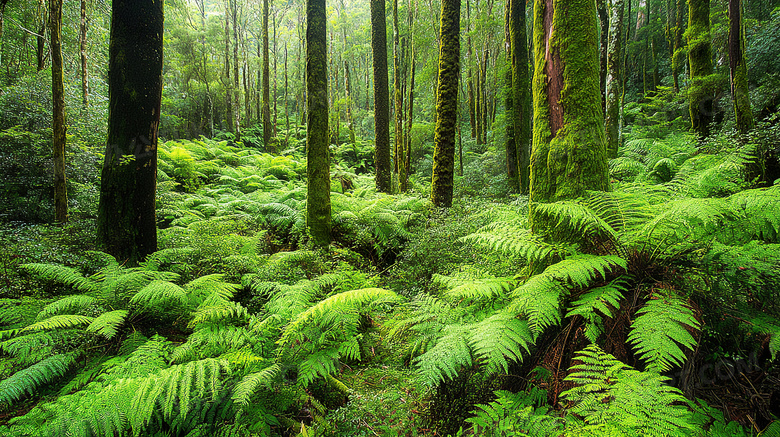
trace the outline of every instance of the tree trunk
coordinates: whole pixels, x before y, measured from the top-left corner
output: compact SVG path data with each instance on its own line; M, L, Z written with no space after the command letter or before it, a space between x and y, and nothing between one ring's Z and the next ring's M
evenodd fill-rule
M747 66L744 45L744 27L742 17L743 8L741 0L729 0L729 33L728 37L729 53L730 79L731 91L734 104L736 128L742 133L746 133L754 127L754 122L749 95L747 76Z
M431 198L433 205L441 207L447 207L452 206L454 169L455 140L457 131L458 82L460 71L460 43L459 39L460 29L460 0L442 0L440 32L440 50L437 87L436 117Z
M393 86L394 94L394 157L393 161L394 165L394 171L398 178L400 184L400 171L401 163L405 161L402 155L403 151L403 93L401 89L402 76L401 71L401 54L398 18L398 0L393 0L393 58L394 80Z
M511 0L510 21L510 31L512 58L512 76L513 120L519 183L519 189L522 194L528 194L530 187L529 169L530 163L531 118L532 120L529 68L529 58L527 41L525 0Z
M679 75L681 67L684 62L682 39L684 31L684 12L685 0L676 0L675 26L674 31L674 41L672 59L671 63L672 67L673 85L675 93L680 91L679 82Z
M86 4L86 0L81 0L80 5L80 15L79 38L79 50L81 65L82 106L86 109L89 105L88 76L87 63L87 25Z
M226 1L225 6L225 58L224 75L225 79L224 83L225 89L226 119L226 128L228 132L233 132L234 128L232 102L232 95L230 75L230 17L229 1Z
M97 228L98 238L104 250L114 256L122 263L126 261L131 265L135 265L157 249L155 213L155 201L157 166L157 147L162 85L163 17L163 0L114 0L112 6L111 31L109 50L109 114L107 143L101 181Z
M597 0L597 9L600 27L600 41L599 45L600 63L600 88L602 96L602 102L605 102L606 96L606 78L607 74L608 40L609 18L608 10L609 8L608 2L611 2L615 0Z
M288 78L287 59L288 55L287 42L285 42L284 72L284 85L285 119L286 123L285 142L285 146L288 144L289 140L290 122L289 118L288 99Z
M352 111L351 109L352 105L352 88L351 81L350 72L347 60L344 60L345 81L346 101L346 108L347 126L350 132L350 141L353 145L356 142Z
M270 114L270 90L269 45L268 19L269 15L269 0L263 0L263 13L262 36L263 40L262 83L262 109L263 137L264 147L267 152L272 152L273 148L271 144L272 132Z
M326 41L326 0L306 0L307 25L306 34L307 53L306 57L308 108L307 143L307 223L313 242L320 247L329 245L331 240L330 164L329 155L327 52Z
M375 152L376 184L377 192L390 193L392 189L391 174L389 130L389 101L386 34L385 0L371 0L371 30L373 61L374 87L375 133Z
M240 101L239 75L238 58L239 33L238 30L238 4L237 0L230 0L231 4L231 8L233 29L233 102L235 129L234 132L238 140L241 136L241 115L240 110L241 106Z
M62 0L50 0L50 28L52 59L52 89L53 111L53 145L54 179L55 222L60 224L68 222L68 213L65 167L65 152L66 138L63 71L63 64L61 40L62 20Z
M612 0L610 16L607 64L606 91L605 130L608 156L615 159L620 144L619 131L620 105L620 86L622 82L621 60L624 0Z
M595 2L574 2L566 0L535 0L534 36L535 72L533 81L534 141L531 159L530 218L534 231L543 230L548 224L535 215L534 204L552 202L580 197L588 190L607 190L609 185L603 114L600 103L599 74L598 33Z
M706 85L706 79L713 71L711 52L709 5L711 0L689 0L689 28L687 33L688 39L690 74L691 83L689 93L689 111L693 129L699 136L704 137L709 136L709 125L712 120L713 108L713 91Z

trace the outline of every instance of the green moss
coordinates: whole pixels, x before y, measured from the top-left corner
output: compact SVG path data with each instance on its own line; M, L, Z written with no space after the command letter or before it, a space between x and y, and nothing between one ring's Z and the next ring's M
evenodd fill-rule
M689 25L686 34L688 45L688 57L690 69L689 111L692 129L702 136L707 136L709 132L709 124L712 120L713 106L713 92L706 87L704 79L712 73L709 7L710 0L689 0Z

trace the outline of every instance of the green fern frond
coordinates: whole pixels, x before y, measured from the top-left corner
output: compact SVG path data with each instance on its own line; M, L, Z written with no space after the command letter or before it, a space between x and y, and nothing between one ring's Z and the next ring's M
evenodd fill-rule
M512 292L513 300L506 309L511 312L525 314L529 321L529 326L536 337L548 327L559 324L561 319L560 310L560 299L566 292L559 282L546 275L540 274L532 277L526 282Z
M194 327L200 324L234 321L244 321L248 316L248 311L239 303L231 301L221 301L214 303L208 302L198 308L192 316L189 326Z
M685 360L685 353L679 345L692 350L696 345L696 341L687 328L698 330L701 326L694 316L692 310L680 299L671 292L666 295L658 294L637 312L639 315L632 324L632 329L628 336L628 340L639 354L641 359L647 363L649 370L663 372L683 364Z
M569 257L555 264L548 267L542 274L555 279L568 286L574 286L582 288L586 288L593 282L598 279L607 278L609 273L617 269L624 270L627 268L627 261L621 257L614 255L607 255L603 256L582 254Z
M497 400L484 405L480 405L473 411L474 417L467 418L466 422L472 424L472 434L483 436L491 435L510 436L557 437L562 435L564 423L562 419L548 414L550 409L546 407L535 408L530 404L531 400L529 394L522 392L516 393L500 390L495 392Z
M504 296L507 292L513 288L515 284L514 279L509 277L501 278L463 279L434 274L432 278L433 282L438 283L446 287L450 288L445 294L452 300L492 300L498 297Z
M138 292L130 299L130 303L137 306L145 311L153 310L155 309L160 310L171 307L185 307L188 303L188 297L185 290L177 285L166 281L152 281Z
M628 286L628 281L625 277L621 276L612 281L607 285L600 287L593 288L579 297L580 298L571 304L571 308L566 315L567 318L579 315L585 319L586 323L585 334L590 341L595 343L602 331L601 327L603 322L600 314L611 318L613 315L613 309L616 310L621 306L619 302Z
M236 351L252 346L254 339L245 328L227 325L216 324L214 325L207 325L197 330L189 336L186 342L175 349L171 356L170 361L174 363L180 363L191 360L209 358Z
M72 295L58 300L46 306L37 316L36 320L40 321L55 315L70 314L77 313L85 309L95 301L95 297L84 295Z
M282 367L277 363L258 372L247 375L238 383L233 391L232 398L235 402L245 406L249 404L251 395L256 392L258 388L262 386L269 389L271 388L273 383L278 379L282 371Z
M437 341L435 346L416 358L414 362L423 381L429 386L434 387L448 379L452 379L459 373L462 368L471 366L473 361L468 341L470 336L470 327L466 325L449 325L442 330L442 335Z
M115 336L123 324L128 314L128 310L116 310L101 314L101 315L94 319L86 329L86 331L100 335L109 340Z
M780 208L777 207L777 203L780 198L780 184L772 187L742 191L731 196L729 200L732 209L741 220L737 224L742 235L742 239L752 239L757 238L771 242L778 242L780 233Z
M555 223L553 227L562 227L567 230L565 232L567 239L579 240L583 235L606 238L616 243L619 239L617 233L607 222L586 205L577 201L560 201L551 203L538 203L534 205L534 213L542 216L546 216L551 223Z
M227 301L232 299L239 286L234 284L228 283L223 281L224 275L220 274L211 274L194 279L185 285L184 288L189 295L198 303L202 302L206 297L212 294L216 294L221 299Z
M94 292L96 288L95 284L91 281L83 276L80 272L72 268L60 265L40 263L21 264L20 268L25 269L40 279L54 282L69 286L84 293Z
M337 371L337 365L340 354L338 349L322 349L308 355L303 361L298 364L298 380L302 383L304 387L308 386L311 382L320 377L326 377L333 374Z
M54 330L55 329L66 329L75 327L81 325L89 325L94 319L90 317L78 315L56 315L44 320L37 322L22 329L22 332L29 331Z
M17 372L0 382L0 405L9 405L24 398L24 397L33 395L39 388L61 377L71 368L77 357L76 353L68 353L53 356L45 359L27 368Z
M478 246L488 250L497 252L507 255L525 258L529 264L550 261L564 257L570 250L567 246L545 242L543 239L526 228L511 223L495 222L482 228L478 232L462 237L460 241Z
M485 366L487 372L491 374L499 371L508 372L510 362L522 362L522 349L530 353L529 345L533 344L533 336L526 320L519 319L511 314L500 312L488 318L471 326L470 332L469 343L480 360Z

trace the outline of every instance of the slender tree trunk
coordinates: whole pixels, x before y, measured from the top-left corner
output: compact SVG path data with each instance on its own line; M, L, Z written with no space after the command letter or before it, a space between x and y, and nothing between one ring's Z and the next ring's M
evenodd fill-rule
M287 42L285 42L284 70L284 88L285 116L286 124L285 141L285 145L287 145L289 141L290 122L289 118L288 99L288 80L287 59L288 55Z
M530 217L532 227L536 232L549 226L535 214L535 204L576 198L584 195L586 190L607 190L609 185L603 114L600 103L598 37L595 2L574 2L566 0L534 0L534 46L536 67L533 81L534 141L531 160Z
M692 128L699 136L704 137L709 136L709 125L712 120L713 108L713 91L706 85L706 77L712 74L713 66L712 67L710 32L710 0L688 0L689 7L688 54L690 69L689 111L692 123Z
M620 86L622 82L621 60L624 0L612 0L610 15L606 86L606 93L605 128L608 156L612 158L617 157L618 148L620 144L619 131L620 105Z
M352 103L352 89L350 73L349 66L346 59L344 62L345 81L346 101L346 108L347 126L350 132L350 142L355 145L355 134L353 120L352 109L351 111Z
M608 39L609 19L608 8L609 10L609 4L607 4L613 0L596 0L597 4L597 8L600 27L600 42L599 46L600 50L600 88L602 96L602 102L605 102L606 96L606 88Z
M3 47L4 49L3 42L4 19L5 9L6 3L2 0L0 0L0 67L2 67L2 63Z
M442 0L440 32L440 42L437 97L436 110L437 115L435 129L433 167L431 197L433 205L441 207L447 207L452 206L454 170L455 139L457 132L458 80L460 73L460 0Z
M401 176L401 191L404 192L408 191L408 177L411 171L411 146L413 119L414 93L415 83L415 55L414 48L412 48L411 53L410 85L409 90L408 101L409 105L407 121L406 137L404 149L404 155L405 159Z
M238 51L239 40L238 25L238 0L231 0L231 7L233 30L233 102L235 129L234 131L237 139L240 139L241 135L241 124L239 74Z
M393 84L394 96L394 154L393 165L395 174L399 177L401 164L404 160L402 155L403 147L402 143L403 133L403 94L401 88L401 84L402 80L401 75L401 54L398 15L398 0L393 0L393 64L394 80Z
M472 71L472 65L474 61L473 46L470 31L471 33L470 22L470 0L467 0L467 37L467 65L468 63L467 80L468 104L471 132L471 138L476 140L477 136L476 107L474 85L474 77Z
M482 140L483 136L483 124L481 94L483 77L482 79L481 60L477 55L476 64L477 64L476 73L474 80L474 111L476 130L476 144L479 145L483 144Z
M225 58L224 75L225 79L224 83L225 89L226 119L226 127L229 132L234 132L234 128L232 102L232 95L230 75L230 13L229 0L226 0L225 5Z
M123 262L135 265L157 249L155 210L155 201L157 166L157 142L162 86L163 22L163 0L114 0L112 4L111 39L109 50L109 114L107 143L101 181L97 229L98 238L104 250Z
M482 116L482 144L487 144L487 132L490 126L489 119L490 110L489 112L487 87L488 81L488 65L490 54L489 49L484 49L484 56L482 65L481 82L481 93L480 100L482 107L480 113Z
M307 223L313 242L320 247L330 245L331 234L330 172L328 122L328 83L326 35L326 0L306 0L307 27L306 34L307 54L306 59L308 105L307 142Z
M684 22L685 0L676 0L675 28L674 29L674 41L672 59L672 72L674 92L680 92L679 79L679 75L682 64L686 61L683 55L683 50L682 39L684 31Z
M278 91L277 82L278 73L277 66L277 45L276 22L276 12L273 16L272 24L273 30L273 69L274 73L273 78L273 89L271 94L273 102L273 116L271 124L272 128L272 133L274 137L277 135L277 118L278 114L277 105L277 89Z
M375 127L375 152L376 184L377 192L390 193L392 189L390 154L389 125L389 102L386 33L385 0L371 0L371 31L373 60Z
M531 120L533 115L531 109L530 77L529 68L529 57L527 41L525 0L510 0L511 5L510 18L510 31L512 58L512 78L513 120L519 183L519 189L522 194L528 194L530 187L530 166Z
M61 224L67 222L68 216L67 196L65 166L65 153L66 137L62 50L61 41L62 19L62 0L50 0L50 28L52 59L52 89L53 111L53 145L54 179L55 222Z
M79 50L81 65L82 104L85 109L89 106L88 76L87 63L87 25L86 4L86 0L81 0L80 5L80 15L79 38Z
M263 22L262 26L263 50L262 72L263 76L262 80L263 84L262 93L262 112L263 134L264 148L269 152L274 152L271 142L272 132L270 114L270 85L269 40L268 22L269 14L269 0L263 0Z
M754 122L749 95L747 76L747 66L744 45L744 27L742 17L743 8L741 0L729 0L729 38L728 36L731 92L734 104L736 127L742 133L746 133L754 127Z
M45 67L46 44L45 37L48 21L49 21L47 8L44 0L38 0L38 13L40 22L38 34L36 37L36 61L37 72L42 71Z

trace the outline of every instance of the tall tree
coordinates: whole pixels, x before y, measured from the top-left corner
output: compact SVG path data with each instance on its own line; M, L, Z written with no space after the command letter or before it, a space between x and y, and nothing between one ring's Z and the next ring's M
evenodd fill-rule
M608 47L607 55L606 97L605 120L605 130L608 155L613 158L617 156L619 144L619 127L622 74L622 60L621 56L622 50L623 15L624 9L624 0L612 0L609 15Z
M598 32L596 14L596 2L590 1L549 0L534 0L534 59L535 65L533 82L534 140L531 159L530 216L532 228L538 230L545 227L543 220L536 216L534 204L552 202L582 196L586 190L607 190L609 185L603 114L600 101L599 74Z
M400 36L398 16L398 0L393 0L393 74L394 80L393 84L394 106L394 141L393 168L397 178L400 173L401 161L403 161L402 153L403 143L403 93L401 88L402 78L401 68L402 58L400 43Z
M87 19L86 6L87 0L80 0L80 14L79 37L79 50L81 69L82 102L83 107L87 108L89 104L88 77L87 62Z
M453 189L455 144L457 129L458 83L460 72L460 0L442 0L440 30L440 43L437 86L436 119L434 138L434 149L431 198L433 205L441 207L448 207L452 205Z
M606 98L606 82L607 68L608 46L609 13L609 4L612 0L596 0L599 23L600 27L599 31L600 41L599 45L600 53L600 88L602 95L603 102Z
M731 92L734 104L736 126L740 132L744 133L754 128L754 122L748 90L747 71L747 65L745 53L743 14L742 0L729 0L729 30L728 43L729 47L730 77Z
M375 151L376 187L378 192L390 193L392 189L391 174L389 130L389 99L386 36L385 0L371 0L370 4L371 12L371 33L373 60L374 92L375 130Z
M50 28L52 59L52 89L53 111L53 146L55 219L56 223L66 223L68 218L67 197L65 167L65 152L66 138L63 71L63 64L61 40L62 18L62 0L50 0L49 8L50 12Z
M689 12L689 21L687 34L688 40L688 55L691 83L689 91L689 110L693 130L702 137L709 135L709 124L712 120L713 108L713 93L707 83L707 77L711 74L713 69L711 55L710 22L710 0L688 0Z
M529 191L530 185L529 175L531 134L530 129L530 121L532 117L529 70L528 61L529 57L527 41L525 0L510 0L510 24L509 28L511 43L512 96L513 102L512 122L514 126L514 135L516 151L516 163L518 175L520 192L526 195Z
M682 41L684 30L684 22L685 0L676 0L675 24L673 38L674 36L672 59L672 67L673 85L675 92L679 92L679 75L681 68L685 61L685 59Z
M272 128L271 129L270 108L269 102L270 96L270 83L269 60L269 33L268 29L269 7L269 0L263 0L263 21L262 25L263 47L263 60L262 71L263 77L262 81L263 85L262 92L262 109L263 139L265 148L268 151L271 144Z
M331 240L330 162L329 158L328 93L326 30L326 0L306 0L307 27L306 32L306 65L307 77L306 81L308 105L307 142L307 224L313 241L320 246L327 246Z
M101 180L97 230L98 238L104 250L123 262L135 264L157 249L155 205L157 166L157 147L162 85L163 17L163 0L114 0L112 4L111 29L109 51L109 113L107 142Z
M225 0L225 23L224 27L225 31L225 51L224 56L225 60L224 71L224 79L223 83L225 90L226 120L226 127L229 132L234 132L232 85L230 78L230 0Z

